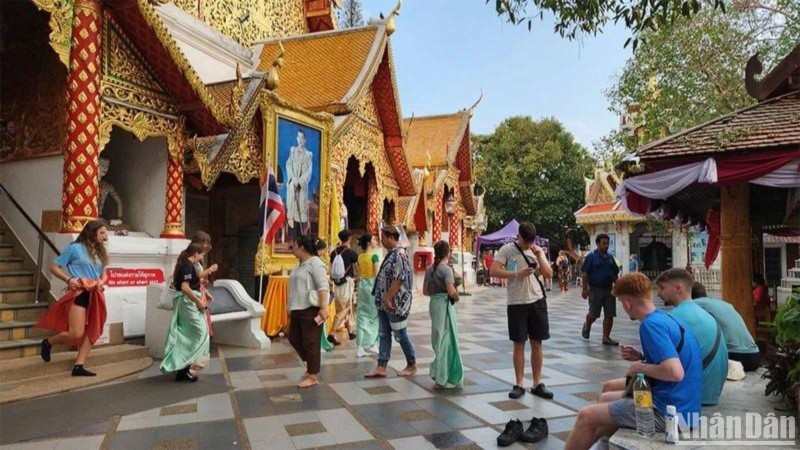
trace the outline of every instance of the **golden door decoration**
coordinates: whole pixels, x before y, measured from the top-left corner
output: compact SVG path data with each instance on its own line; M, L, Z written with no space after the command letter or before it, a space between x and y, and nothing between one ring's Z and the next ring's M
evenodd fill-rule
M273 93L264 90L261 94L261 106L264 134L264 163L270 165L278 181L278 187L286 213L284 222L274 241L269 243L260 242L255 261L255 275L269 274L293 268L298 264L289 247L299 234L312 234L331 243L330 228L331 190L330 155L333 145L333 116L326 113L314 113L282 101ZM252 205L256 211L259 205Z

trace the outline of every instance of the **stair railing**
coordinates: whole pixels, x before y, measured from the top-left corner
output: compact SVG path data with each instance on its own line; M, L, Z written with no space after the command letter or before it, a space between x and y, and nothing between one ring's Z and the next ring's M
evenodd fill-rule
M0 183L0 194L5 195L26 220L33 229L37 232L38 238L38 244L37 257L35 262L36 268L34 276L34 288L35 286L34 302L39 303L41 287L40 284L42 272L41 265L43 261L44 246L45 242L58 257L60 253L54 244L42 230L31 218L24 210L2 183Z

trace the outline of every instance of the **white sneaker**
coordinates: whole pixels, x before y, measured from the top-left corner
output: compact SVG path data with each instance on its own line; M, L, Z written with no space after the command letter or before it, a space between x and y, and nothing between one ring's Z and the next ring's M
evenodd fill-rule
M367 347L367 351L374 354L379 354L379 346L380 345L376 344L372 346L368 348Z
M368 356L369 354L362 346L358 346L357 351L357 358L362 358Z

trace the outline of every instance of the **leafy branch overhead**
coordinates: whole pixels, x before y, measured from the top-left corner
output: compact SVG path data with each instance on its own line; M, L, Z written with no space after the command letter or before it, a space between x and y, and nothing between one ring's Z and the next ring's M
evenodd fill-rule
M574 39L581 34L597 35L610 23L623 23L634 35L626 41L625 46L632 44L636 48L643 32L648 30L653 31L673 23L680 17L689 18L697 14L703 9L719 9L724 12L729 0L574 0L570 1L558 0L495 0L496 12L501 16L505 16L510 23L517 25L526 23L530 30L535 19L543 20L551 15L555 18L554 31L563 37Z

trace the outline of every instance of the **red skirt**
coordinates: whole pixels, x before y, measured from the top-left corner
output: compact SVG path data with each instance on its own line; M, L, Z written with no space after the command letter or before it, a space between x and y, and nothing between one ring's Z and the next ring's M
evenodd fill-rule
M104 293L100 290L95 288L97 283L93 280L82 279L81 283L85 287L69 291L53 305L49 309L45 315L39 319L35 326L37 328L53 330L58 333L69 331L69 312L76 298L86 291L90 292L90 299L86 314L86 323L85 334L93 345L102 335L107 315L106 303ZM83 341L83 335L79 339L67 341L67 345L78 346Z

